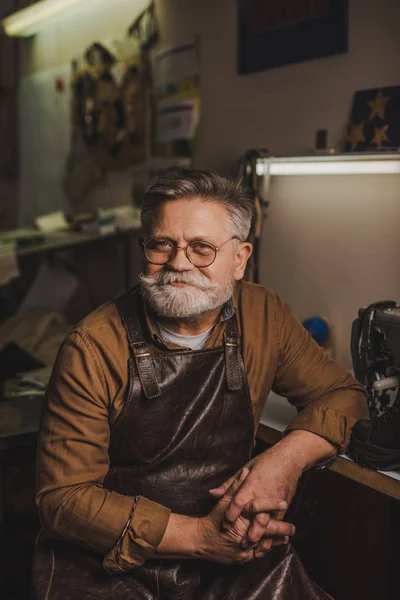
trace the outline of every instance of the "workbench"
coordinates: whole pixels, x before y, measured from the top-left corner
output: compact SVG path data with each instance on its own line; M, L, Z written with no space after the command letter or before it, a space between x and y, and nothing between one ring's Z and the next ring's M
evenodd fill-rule
M389 496L400 501L400 471L378 472L363 467L354 462L348 456L344 455L337 458L335 462L328 467L330 470L359 483ZM282 433L297 414L297 410L284 398L272 392L271 392L263 412L257 432L256 438L268 444L274 444L280 439Z

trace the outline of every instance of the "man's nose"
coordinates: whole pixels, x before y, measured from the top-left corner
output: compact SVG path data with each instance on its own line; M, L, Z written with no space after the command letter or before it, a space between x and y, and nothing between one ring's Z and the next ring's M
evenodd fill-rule
M174 258L167 263L169 268L176 271L184 271L191 270L195 268L193 264L189 260L186 255L185 250L179 247L178 247Z

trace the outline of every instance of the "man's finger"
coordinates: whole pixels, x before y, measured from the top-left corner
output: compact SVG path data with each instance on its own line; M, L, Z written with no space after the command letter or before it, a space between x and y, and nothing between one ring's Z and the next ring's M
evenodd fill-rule
M282 537L277 537L273 538L272 545L273 547L288 544L289 542L289 536L280 536Z
M238 517L242 514L247 518L253 518L256 513L263 513L281 510L285 510L287 507L287 503L285 500L276 498L265 498L260 501L254 500L251 486L245 483L239 490L233 498L230 505L226 511L224 521L225 525L225 529L229 529L235 522Z
M249 473L249 470L245 466L237 475L233 477L231 482L224 494L225 499L233 501L232 500Z
M209 493L213 495L213 496L220 497L224 496L228 489L229 489L233 482L237 480L239 474L235 474L235 475L231 477L218 487L209 490Z
M271 547L273 548L279 546L288 544L290 540L289 536L279 536L281 537L276 537L272 538L272 543Z
M266 553L271 549L273 543L273 539L271 538L263 538L259 543L255 549L254 552L254 556L256 559L263 558Z
M271 518L269 513L259 513L254 517L250 526L246 534L243 538L241 543L243 548L247 547L252 546L258 542L261 538L265 536L265 531L268 524Z
M276 516L274 516L275 519L280 521L284 519L285 513L287 511L283 510L279 510L281 511L277 511Z
M273 498L265 497L267 498L255 499L248 508L253 514L264 513L277 513L283 516L283 511L286 511L288 507L288 503L282 498Z
M295 527L293 524L282 521L278 521L271 519L265 529L265 536L269 537L282 536L293 536L295 533Z
M223 525L225 530L229 530L231 528L246 506L252 499L252 493L251 488L244 483L242 487L234 494L230 503L225 513Z
M275 520L265 513L260 513L254 518L247 532L242 541L242 547L246 548L252 546L264 537L281 537L294 535L295 531L295 527L290 523Z

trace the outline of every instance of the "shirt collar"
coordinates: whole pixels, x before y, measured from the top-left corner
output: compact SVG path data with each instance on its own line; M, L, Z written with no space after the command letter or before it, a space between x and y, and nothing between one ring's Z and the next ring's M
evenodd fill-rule
M221 316L224 321L226 321L230 319L235 313L235 308L232 297L225 303L225 304L222 308L221 312Z

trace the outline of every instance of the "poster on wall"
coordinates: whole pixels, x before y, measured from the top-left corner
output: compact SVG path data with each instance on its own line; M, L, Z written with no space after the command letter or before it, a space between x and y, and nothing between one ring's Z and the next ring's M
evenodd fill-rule
M400 147L400 85L357 91L354 96L352 112L344 149L346 151L370 151L389 150L398 151Z
M182 82L189 82L197 81L198 71L198 61L196 44L193 40L188 42L173 46L156 55L154 66L154 77L155 93L158 97L178 93L182 91Z
M192 162L194 156L197 133L200 117L200 93L198 68L199 40L195 39L169 47L155 57L153 87L154 85L154 117L153 140L153 156L167 158L185 158Z
M165 100L159 102L157 114L157 143L163 143L174 142L177 140L190 140L195 136L199 115L199 103L197 98L187 98L183 99L179 98L175 99L167 97Z
M246 74L331 55L348 52L348 0L275 0L271 2L263 0L238 0L238 74Z

